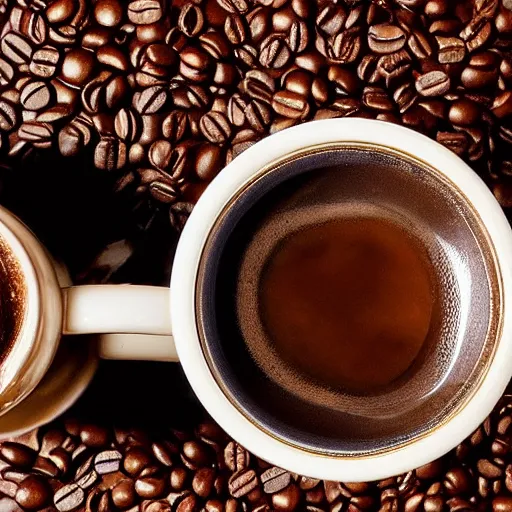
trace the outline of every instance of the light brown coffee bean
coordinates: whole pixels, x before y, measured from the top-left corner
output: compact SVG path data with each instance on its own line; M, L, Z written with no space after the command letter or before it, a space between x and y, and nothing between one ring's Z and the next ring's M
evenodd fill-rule
M284 90L286 91L278 91L273 97L272 103L272 107L277 114L290 118L297 119L306 117L309 112L309 106L306 99L302 96L293 92Z
M126 163L127 155L126 145L116 137L110 136L103 136L96 146L94 156L94 163L97 168L101 170L112 171L122 169Z
M246 469L238 472L232 475L229 480L228 485L229 493L235 498L240 498L243 496L245 496L255 489L258 485L258 479L256 473L252 470Z
M152 114L160 111L164 106L167 101L167 92L162 86L153 86L143 90L143 91L134 95L133 102L134 107L141 115Z
M371 50L380 54L386 54L398 51L405 45L407 39L403 30L398 26L390 24L381 24L377 25L371 26L368 32L368 44Z
M83 490L78 487L74 482L70 484L66 485L57 491L54 496L54 502L55 506L59 512L69 512L77 508L84 503L85 499L85 495Z
M260 477L263 485L263 491L268 494L272 494L280 491L284 489L290 484L291 480L291 474L285 470L277 467L271 467L262 473Z
M454 37L448 37L436 36L436 40L439 47L438 58L439 63L444 64L449 64L461 62L465 58L466 52L466 48L464 43L461 39Z
M23 87L20 94L20 99L21 103L26 110L38 111L46 108L49 104L51 100L51 91L49 87L45 82L39 81L29 81Z
M270 35L262 43L259 57L259 61L262 66L266 68L279 69L285 66L288 62L291 56L290 50L284 38L279 35Z
M33 53L33 47L27 39L20 35L14 32L9 32L1 38L0 48L2 56L14 64L20 65L29 63Z
M418 77L415 83L416 89L420 95L427 97L444 95L450 88L451 83L448 75L442 71L431 71Z
M163 15L163 6L160 0L133 0L128 5L128 17L131 22L137 25L147 25L159 21Z
M231 137L231 128L228 120L224 114L212 111L212 112L205 114L200 121L200 129L204 136L211 142L217 144L221 144Z
M36 50L32 56L29 67L30 72L34 75L43 78L49 78L55 75L60 59L60 52L55 47L49 46L45 46Z

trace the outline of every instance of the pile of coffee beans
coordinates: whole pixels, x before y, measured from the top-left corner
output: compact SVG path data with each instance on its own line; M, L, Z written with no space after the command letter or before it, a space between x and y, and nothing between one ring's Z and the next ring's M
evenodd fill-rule
M0 15L4 20L0 33L0 152L16 162L31 152L54 150L63 157L84 154L98 170L112 174L116 190L127 190L131 198L147 197L155 207L170 212L171 222L178 228L208 183L229 161L262 137L307 120L359 115L402 124L427 134L463 157L488 181L503 206L512 206L512 53L512 1L506 0L40 0L1 1Z
M141 512L290 512L294 511L329 512L429 512L512 511L512 395L505 395L493 413L474 434L443 458L403 475L371 483L344 483L318 480L294 474L260 460L230 438L212 421L199 421L187 430L168 429L163 433L86 424L72 418L62 419L19 438L0 444L0 511L5 512L114 512L118 511Z

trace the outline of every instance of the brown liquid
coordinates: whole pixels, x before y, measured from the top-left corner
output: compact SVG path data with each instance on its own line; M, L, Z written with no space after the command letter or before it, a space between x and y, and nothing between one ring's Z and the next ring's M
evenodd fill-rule
M402 375L413 363L426 339L432 315L434 295L428 256L419 242L398 226L386 220L375 218L342 218L304 228L286 237L271 254L261 278L259 293L261 318L270 340L280 357L299 372L331 387L346 389L353 392L367 392L388 384Z

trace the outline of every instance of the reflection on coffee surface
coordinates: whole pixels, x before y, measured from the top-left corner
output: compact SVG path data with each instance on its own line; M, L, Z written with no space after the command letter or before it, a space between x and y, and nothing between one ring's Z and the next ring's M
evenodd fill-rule
M270 256L259 284L260 316L270 341L284 361L305 375L334 388L342 388L356 392L366 392L390 383L408 369L418 354L428 333L435 298L428 255L418 240L394 223L382 219L369 218L340 218L307 227L292 233L279 243ZM263 353L252 345L249 336L247 341L254 358L258 360Z

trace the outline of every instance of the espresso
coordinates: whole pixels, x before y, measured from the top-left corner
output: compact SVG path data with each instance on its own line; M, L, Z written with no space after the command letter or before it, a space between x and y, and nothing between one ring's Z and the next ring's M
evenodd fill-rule
M270 342L285 363L320 383L356 392L368 392L389 384L404 373L415 360L428 334L435 297L430 260L420 242L396 224L379 218L349 218L335 219L296 231L281 241L269 257L259 283L259 313ZM253 339L249 336L246 340L255 358L259 358L256 347L251 345Z

